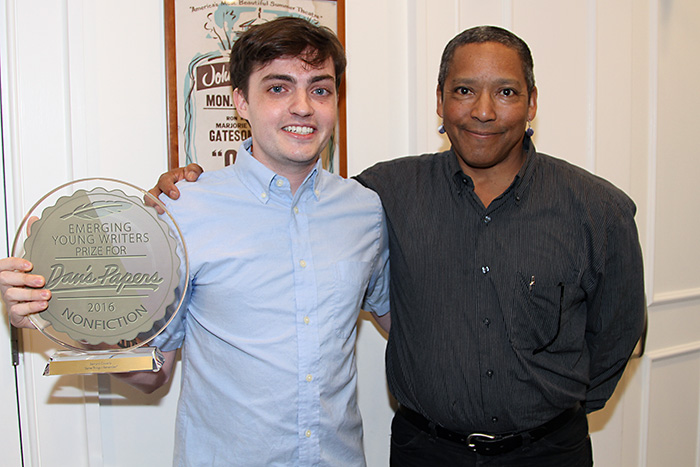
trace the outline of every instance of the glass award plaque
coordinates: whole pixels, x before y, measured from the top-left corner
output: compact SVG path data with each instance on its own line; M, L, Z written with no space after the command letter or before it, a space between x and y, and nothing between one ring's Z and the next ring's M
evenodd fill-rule
M13 255L33 262L32 274L42 275L46 281L44 288L51 290L52 295L47 310L29 316L37 329L64 348L52 356L43 375L105 373L137 371L159 371L164 359L155 347L146 346L173 320L183 301L187 285L188 261L184 241L175 221L162 203L148 192L126 182L103 178L79 179L50 191L31 208L20 226L13 245ZM160 216L155 208L144 203L145 198L164 212Z

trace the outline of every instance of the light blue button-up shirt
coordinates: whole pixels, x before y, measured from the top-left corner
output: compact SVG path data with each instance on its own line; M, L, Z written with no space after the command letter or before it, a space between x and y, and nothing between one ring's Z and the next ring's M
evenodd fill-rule
M384 216L379 196L357 183L326 172L319 162L293 196L287 179L276 174L249 155L250 140L242 145L235 164L221 170L204 173L196 183L179 183L180 200L163 199L183 233L190 258L189 291L184 306L171 324L153 343L166 352L184 344L182 386L177 416L175 464L190 466L238 465L242 466L301 465L359 466L365 463L362 445L362 426L356 398L355 340L357 319L360 307L382 315L389 311L389 283L388 250Z

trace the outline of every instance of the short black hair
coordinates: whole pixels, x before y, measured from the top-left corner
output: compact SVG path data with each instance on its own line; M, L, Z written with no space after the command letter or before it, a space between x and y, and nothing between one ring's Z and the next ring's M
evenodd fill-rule
M535 86L534 67L532 56L528 45L520 38L508 30L494 26L477 26L464 31L452 39L446 46L443 52L438 77L438 85L441 93L444 93L444 86L456 49L466 44L477 43L495 42L506 46L517 52L521 61L527 87L528 95L532 92Z

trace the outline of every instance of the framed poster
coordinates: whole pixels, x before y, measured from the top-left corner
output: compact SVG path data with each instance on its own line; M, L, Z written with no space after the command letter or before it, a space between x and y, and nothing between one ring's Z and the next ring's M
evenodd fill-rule
M344 45L344 0L165 0L166 79L168 103L169 168L196 162L206 170L214 170L232 164L241 142L252 135L247 121L237 115L233 102L228 67L231 46L243 32L253 25L269 21L280 16L296 16L333 29ZM339 93L339 123L328 147L322 155L324 167L332 172L347 177L345 92L343 83Z

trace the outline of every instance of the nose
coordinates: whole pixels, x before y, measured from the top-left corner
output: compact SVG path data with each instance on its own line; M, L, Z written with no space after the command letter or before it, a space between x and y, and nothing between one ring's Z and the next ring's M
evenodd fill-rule
M496 116L493 100L491 96L487 93L481 93L478 97L473 107L471 112L472 118L476 119L482 122L485 122L495 120Z
M292 99L290 103L290 112L295 115L302 116L310 116L313 112L313 108L311 98L305 90L298 90L293 94Z

